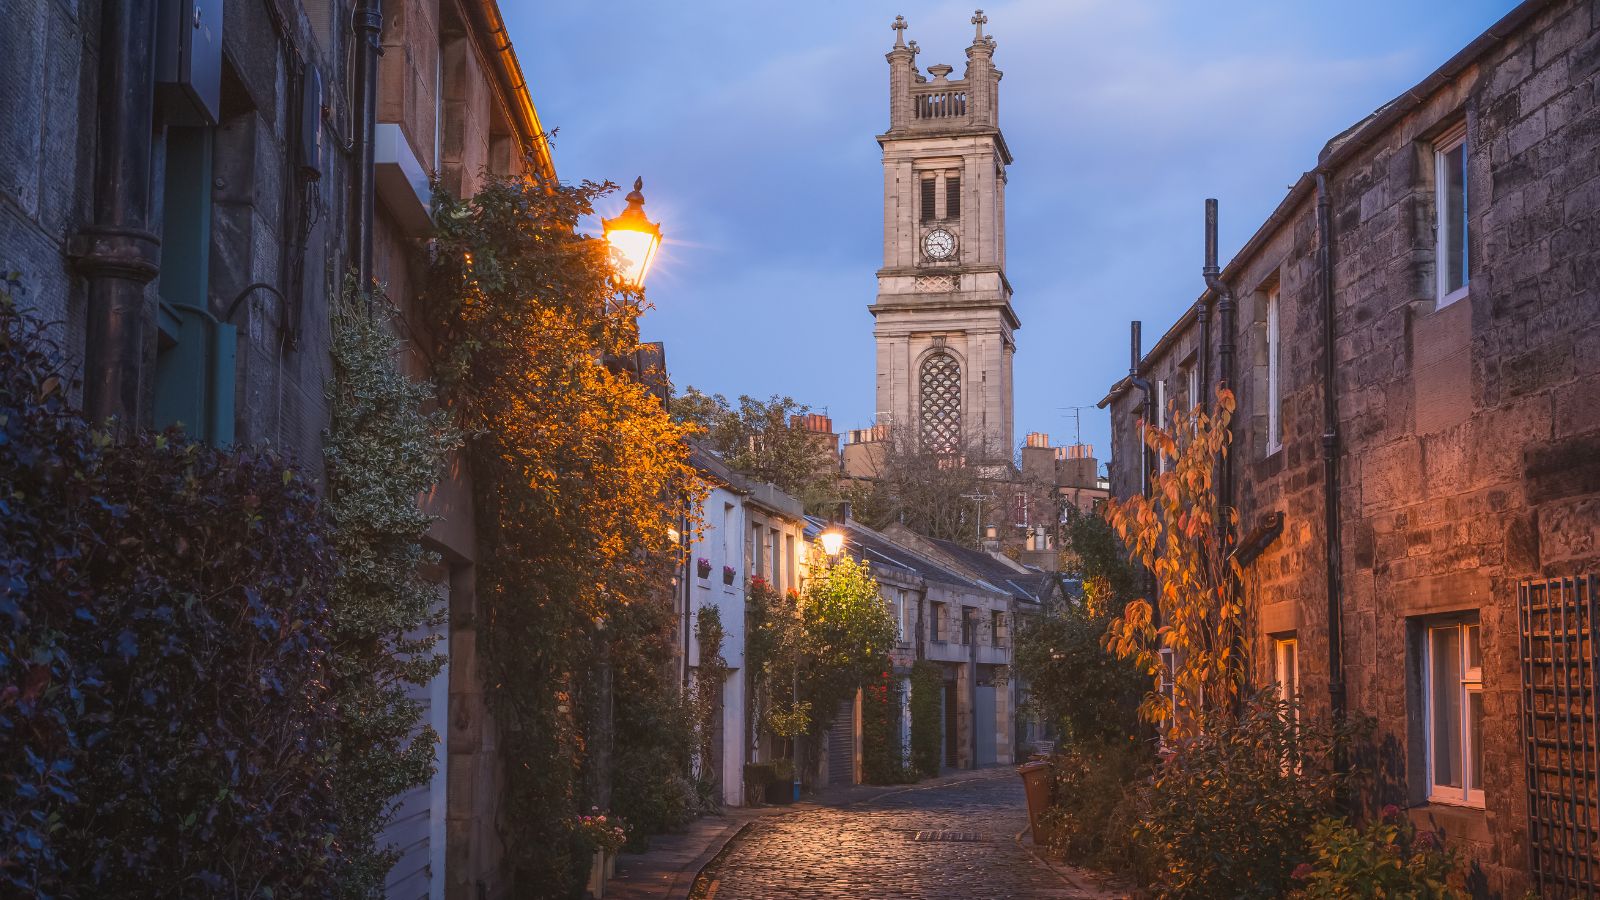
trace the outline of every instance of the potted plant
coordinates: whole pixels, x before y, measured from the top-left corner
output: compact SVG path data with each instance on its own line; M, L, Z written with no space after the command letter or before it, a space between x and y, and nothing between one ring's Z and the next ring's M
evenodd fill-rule
M795 774L793 759L783 758L771 761L772 780L767 784L766 795L767 802L786 805L793 802L797 799L793 785Z
M699 578L704 579L708 578L711 573L712 565L709 559L703 558L697 559L697 574Z
M731 585L735 582L736 570L730 564L723 567L723 583L726 585Z
M572 826L582 841L592 849L593 855L587 889L590 895L598 900L603 897L605 881L615 873L615 857L627 840L627 827L621 819L609 816L592 807L591 815L578 816Z
M747 763L744 767L744 773L745 795L747 803L752 803L766 800L775 779L774 768L771 763Z

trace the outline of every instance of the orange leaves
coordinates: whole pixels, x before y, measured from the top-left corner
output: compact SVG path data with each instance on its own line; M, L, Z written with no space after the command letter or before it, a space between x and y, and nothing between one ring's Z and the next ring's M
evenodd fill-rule
M1198 717L1181 715L1173 722L1173 707L1198 713L1231 705L1243 680L1243 604L1237 566L1229 554L1235 510L1218 510L1214 476L1230 442L1229 422L1237 404L1232 392L1219 388L1214 409L1171 410L1169 429L1143 424L1144 441L1153 459L1148 496L1135 496L1107 503L1106 516L1133 558L1154 575L1156 609L1145 601L1131 603L1107 631L1106 649L1153 672L1160 672L1159 650L1172 652L1171 699L1166 698L1159 677L1142 710L1152 721L1180 731L1199 721ZM1218 528L1219 520L1228 524L1228 535Z

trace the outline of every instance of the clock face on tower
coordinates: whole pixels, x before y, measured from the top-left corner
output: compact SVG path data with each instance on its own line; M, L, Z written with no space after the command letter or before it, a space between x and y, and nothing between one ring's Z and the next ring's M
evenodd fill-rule
M937 228L928 233L924 238L922 243L925 254L932 260L944 260L949 258L954 254L956 243L955 236L948 230L941 228Z

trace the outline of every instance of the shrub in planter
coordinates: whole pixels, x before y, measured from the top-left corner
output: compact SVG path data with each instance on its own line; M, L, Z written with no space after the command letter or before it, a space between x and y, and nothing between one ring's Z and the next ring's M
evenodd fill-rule
M1454 852L1442 846L1432 832L1419 833L1403 811L1388 805L1379 819L1359 829L1342 819L1323 819L1316 824L1309 839L1313 860L1298 867L1294 876L1303 884L1292 896L1309 900L1336 900L1360 897L1404 897L1422 900L1465 900L1469 895Z
M331 621L327 600L337 568L313 486L269 454L221 451L171 434L138 436L119 443L91 427L70 407L55 353L0 289L0 622L0 847L0 896L333 896L345 854L334 815L332 733L338 714L328 686Z
M743 770L746 801L765 800L770 785L774 783L775 777L773 766L767 763L746 763Z
M793 784L795 776L795 768L793 759L781 758L771 762L773 780L768 784L766 798L768 803L787 804L794 802L794 791Z
M1221 711L1206 717L1189 737L1171 745L1169 758L1155 769L1153 778L1139 787L1135 839L1146 841L1158 859L1151 887L1158 896L1177 898L1272 898L1284 896L1295 884L1291 872L1309 857L1305 841L1315 822L1329 814L1340 785L1330 766L1334 740L1348 740L1355 729L1347 725L1340 734L1328 725L1297 716L1295 708L1262 693L1247 703L1237 719Z

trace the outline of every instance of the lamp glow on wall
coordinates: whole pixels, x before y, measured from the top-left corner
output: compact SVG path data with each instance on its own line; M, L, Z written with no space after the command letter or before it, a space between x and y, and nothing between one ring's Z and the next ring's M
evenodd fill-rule
M638 290L642 288L661 241L661 232L658 224L649 221L643 210L642 177L636 179L633 190L626 196L627 206L617 217L601 220L606 240L619 256L618 279L627 289Z

